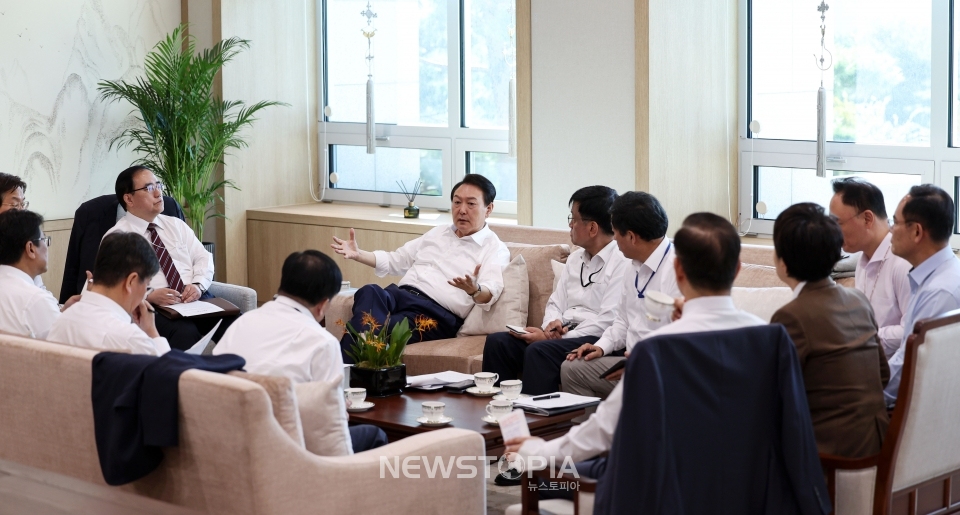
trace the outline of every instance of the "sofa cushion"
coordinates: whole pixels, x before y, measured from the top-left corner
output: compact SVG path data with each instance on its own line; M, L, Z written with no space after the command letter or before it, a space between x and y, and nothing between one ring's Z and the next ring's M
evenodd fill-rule
M293 383L289 378L281 376L272 376L248 373L241 371L234 371L229 374L257 383L265 389L270 399L274 416L281 427L299 446L303 447L304 443L301 419L297 409L297 399L294 392Z
M483 335L503 331L507 324L526 327L527 321L529 297L528 274L527 267L522 255L517 254L503 271L504 288L498 300L486 310L479 306L473 307L456 336Z
M740 258L743 263L753 264L767 266L775 266L774 249L771 240L771 245L742 244L741 249Z
M546 305L549 298L553 291L554 275L550 260L565 263L571 251L570 245L531 245L506 242L506 245L510 251L512 260L518 254L523 256L526 263L528 273L529 293L528 315L526 325L540 327L542 323Z
M306 449L314 454L322 456L343 456L352 454L352 445L348 425L348 417L341 387L342 375L333 380L297 383L295 387L300 418L303 426L303 436Z
M552 259L550 263L552 268L554 276L553 289L555 292L559 283L562 272L566 264Z
M778 287L745 288L733 287L731 294L735 306L739 309L755 315L769 322L775 312L793 299L792 291L788 286Z
M418 375L451 370L470 374L470 360L472 356L482 355L486 336L481 335L421 342L409 345L405 348L403 360L407 366L406 375Z
M781 281L777 275L775 267L759 265L747 263L741 263L741 269L734 282L734 287L754 288L777 287L786 287L787 285Z

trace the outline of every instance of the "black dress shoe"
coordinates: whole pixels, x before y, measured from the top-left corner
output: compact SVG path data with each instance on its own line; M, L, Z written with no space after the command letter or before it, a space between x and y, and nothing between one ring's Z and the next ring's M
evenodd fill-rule
M515 469L509 469L507 472L512 476L516 475L516 479L512 479L508 477L503 474L498 474L495 478L494 483L499 486L521 486L521 474Z

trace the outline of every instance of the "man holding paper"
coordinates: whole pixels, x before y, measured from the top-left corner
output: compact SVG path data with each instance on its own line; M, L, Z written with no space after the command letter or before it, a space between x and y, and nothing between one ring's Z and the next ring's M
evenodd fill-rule
M140 166L133 166L120 173L116 181L115 189L120 205L127 212L105 236L118 232L132 232L140 235L150 243L160 264L160 271L150 281L151 290L146 299L155 306L171 306L214 297L206 291L212 282L214 274L212 258L187 224L178 218L164 215L163 185L150 169ZM157 330L170 341L171 348L185 350L191 347L216 325L218 321L223 321L213 338L217 342L236 316L193 318L188 317L209 310L188 308L184 317L174 320L162 315L156 318Z
M681 319L646 334L645 338L661 335L726 330L767 324L764 320L736 308L730 296L734 280L740 268L740 240L735 228L725 218L709 213L696 213L687 217L673 241L677 258L671 267L675 270L677 285L685 298ZM547 442L539 438L519 437L507 442L507 452L517 452L526 460L532 456L548 458L554 457L558 462L568 456L577 462L592 461L576 464L580 475L599 478L605 468L605 458L590 460L598 455L610 450L622 407L623 382L630 379L626 377L615 386L607 399L600 403L596 412L584 423L573 428L563 437ZM574 492L557 492L554 496L569 497Z
M149 244L139 236L127 233L117 233L105 237L101 243L95 262L92 281L77 303L58 317L50 329L47 340L58 343L102 350L127 350L136 354L161 355L171 350L167 340L159 335L154 320L154 310L144 299L150 278L160 270L159 264Z
M573 252L568 258L555 290L548 300L542 327L526 327L526 333L499 332L487 335L483 356L483 371L498 373L500 381L515 379L523 372L523 393L535 395L558 391L560 382L560 369L567 353L586 343L595 343L616 318L623 273L629 263L620 251L614 237L609 212L617 196L616 190L605 186L589 186L576 191L570 198L571 215L567 218L572 243L580 248Z

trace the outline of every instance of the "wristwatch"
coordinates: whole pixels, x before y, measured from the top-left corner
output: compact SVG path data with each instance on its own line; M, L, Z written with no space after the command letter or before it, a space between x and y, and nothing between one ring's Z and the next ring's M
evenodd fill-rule
M199 283L193 283L198 289L201 294L201 295L205 293L206 293L207 290Z
M474 298L481 292L482 288L482 286L478 284L477 286L477 290L472 294L469 295L473 298Z

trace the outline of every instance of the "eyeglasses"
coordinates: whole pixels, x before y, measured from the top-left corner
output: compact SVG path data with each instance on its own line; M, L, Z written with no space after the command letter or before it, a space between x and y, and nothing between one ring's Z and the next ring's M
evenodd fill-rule
M24 210L28 208L29 206L29 201L23 200L25 201L19 202L8 203L2 204L2 205L10 207L14 209L19 209Z
M574 222L575 221L584 223L588 223L594 221L588 219L582 218L578 220L574 219L572 214L571 214L567 216L568 224L568 225Z
M830 219L831 219L839 225L842 226L846 223L858 217L864 213L864 211L861 211L856 214L842 221L838 217L834 215L829 215Z
M148 184L143 187L132 190L131 193L134 193L141 190L145 190L148 194L152 194L156 191L163 192L164 190L164 186L162 182L152 183Z
M41 241L45 242L46 246L50 248L52 241L52 237L48 235L49 236L44 236L35 240L31 240L38 246Z
M914 220L898 220L896 216L895 215L892 219L892 225L895 226L900 225L905 226L912 223L918 223Z

